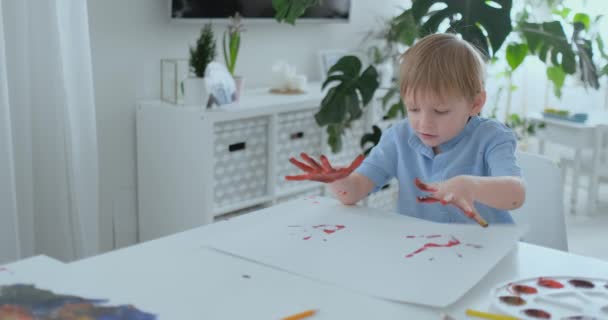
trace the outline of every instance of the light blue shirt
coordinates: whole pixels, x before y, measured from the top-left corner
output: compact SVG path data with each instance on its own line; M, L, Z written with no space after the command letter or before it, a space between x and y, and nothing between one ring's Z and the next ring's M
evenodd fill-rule
M460 212L458 208L452 205L443 206L439 203L424 204L416 202L416 197L430 194L419 190L413 183L416 177L427 183L443 181L458 175L493 176L521 176L521 170L516 161L516 138L511 129L497 121L474 116L470 118L462 131L455 137L439 146L441 152L435 155L431 147L425 145L414 132L406 118L384 131L379 142L356 171L372 180L376 186L373 192L377 191L395 176L399 183L399 196L397 209L399 213L432 221L450 223L476 223ZM509 211L495 209L476 202L475 207L488 223L514 223Z

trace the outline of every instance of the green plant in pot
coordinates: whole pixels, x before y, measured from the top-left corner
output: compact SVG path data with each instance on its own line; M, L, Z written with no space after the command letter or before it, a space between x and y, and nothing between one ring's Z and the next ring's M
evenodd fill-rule
M223 54L226 66L233 77L235 81L236 89L236 94L235 99L237 102L243 89L244 81L243 77L235 75L235 69L241 41L241 33L245 31L241 18L238 12L232 17L230 17L230 21L223 36Z
M184 80L184 102L188 105L206 105L209 98L209 94L204 77L206 68L216 57L216 48L215 39L211 24L206 24L202 29L199 37L195 45L189 49L190 55L189 63L192 76L191 76Z

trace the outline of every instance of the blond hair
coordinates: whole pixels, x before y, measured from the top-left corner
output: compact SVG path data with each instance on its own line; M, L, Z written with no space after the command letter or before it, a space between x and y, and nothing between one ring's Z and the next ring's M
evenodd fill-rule
M433 34L423 38L401 56L400 73L400 91L402 98L407 94L413 94L415 99L418 94L437 94L442 101L452 97L463 97L471 101L484 89L485 63L481 53L472 45L453 34Z

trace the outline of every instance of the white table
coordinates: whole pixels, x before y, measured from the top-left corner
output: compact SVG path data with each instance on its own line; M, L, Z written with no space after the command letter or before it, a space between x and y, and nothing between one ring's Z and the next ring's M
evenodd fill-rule
M30 273L33 280L40 286L59 292L75 294L93 298L110 298L110 304L132 304L141 310L158 314L160 319L279 319L283 316L312 308L321 310L310 320L333 319L439 319L439 312L446 312L459 319L465 319L464 310L471 308L488 311L490 289L500 283L521 278L557 275L573 275L608 278L608 262L584 257L522 243L511 252L471 290L455 304L444 310L409 304L390 302L310 280L285 272L201 247L209 239L220 233L231 232L238 237L238 231L263 220L262 210L253 213L167 237L69 264L63 270L51 277L45 277L45 267L41 266L38 273Z
M545 142L547 141L569 147L575 150L575 156L572 162L572 169L571 212L575 213L579 183L579 177L583 160L582 155L584 149L590 149L592 154L589 175L588 196L589 214L595 213L597 206L597 192L593 191L598 188L598 177L597 173L600 163L600 152L604 144L602 140L602 135L608 131L608 112L602 111L590 112L588 120L584 123L578 123L569 121L543 117L540 113L532 114L529 119L536 122L541 122L545 123L545 128L536 131L539 139L539 154L545 154Z

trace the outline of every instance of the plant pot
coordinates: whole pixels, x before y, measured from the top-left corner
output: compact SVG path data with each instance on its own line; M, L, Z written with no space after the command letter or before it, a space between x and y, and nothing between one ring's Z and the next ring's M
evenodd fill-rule
M189 77L183 81L184 89L184 105L194 105L206 107L209 97L209 91L207 87L207 83L205 78Z
M241 95L244 89L244 77L240 76L234 76L235 86L235 92L233 101L235 102L239 102L240 100Z

